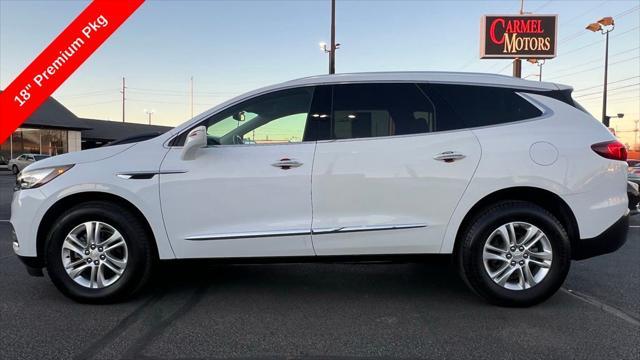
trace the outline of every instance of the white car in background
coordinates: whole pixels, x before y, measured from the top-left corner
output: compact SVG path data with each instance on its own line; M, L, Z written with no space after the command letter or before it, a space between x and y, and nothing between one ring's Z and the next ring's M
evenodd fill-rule
M7 168L11 170L16 175L26 167L34 162L42 160L49 157L48 155L38 154L32 154L28 153L26 154L22 154L15 158L16 159L11 159L8 163Z
M257 90L226 102L163 135L146 141L60 155L28 166L20 175L12 204L11 223L15 230L13 247L31 274L40 275L45 267L52 281L65 295L82 302L109 302L129 297L147 281L157 260L205 258L292 262L386 259L428 260L427 254L453 254L464 280L478 294L493 303L508 306L530 306L550 297L562 285L573 259L583 259L617 250L625 241L628 228L626 149L607 129L571 99L571 87L488 74L403 72L349 74L309 77Z

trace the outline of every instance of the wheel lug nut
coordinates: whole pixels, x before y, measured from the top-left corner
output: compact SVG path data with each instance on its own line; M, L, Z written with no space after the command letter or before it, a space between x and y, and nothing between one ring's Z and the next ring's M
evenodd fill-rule
M105 260L106 256L105 258L105 255L100 255L100 260Z
M515 266L516 264L515 260L514 262L513 260L511 263L512 266Z
M85 250L84 254L85 252L85 255L89 255L90 253L90 251L89 250Z
M88 262L90 264L92 261L91 257L90 259L89 257L87 260L87 264Z
M507 254L506 257L507 259L511 259L512 255L511 254Z
M100 262L97 260L95 260L94 263L95 265L99 265Z
M519 248L520 251L523 251L524 249L523 245L522 247L521 245Z
M513 245L510 249L512 250L510 251L515 251L516 249L515 245L514 247Z
M525 263L524 259L523 261L522 259L519 263L520 265L524 265Z
M103 251L103 247L98 247L98 251L101 252Z
M528 258L528 254L526 253L524 254L523 255L524 258Z
M92 250L96 248L96 247L93 243L90 247Z

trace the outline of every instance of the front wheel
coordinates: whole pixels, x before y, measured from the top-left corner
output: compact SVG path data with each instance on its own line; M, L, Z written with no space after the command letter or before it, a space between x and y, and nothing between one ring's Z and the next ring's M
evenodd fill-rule
M151 272L154 256L151 246L151 239L142 223L127 209L111 203L99 201L93 201L76 206L62 214L50 231L46 251L46 262L48 273L56 287L68 297L81 302L114 302L130 296L145 283Z
M486 209L472 219L462 236L458 251L458 258L461 275L471 289L492 303L504 306L529 306L542 302L556 292L564 282L570 266L570 243L564 227L552 214L535 204L522 201L503 201Z
M12 167L12 171L14 175L18 175L19 171L19 170L17 166L18 165L13 165Z

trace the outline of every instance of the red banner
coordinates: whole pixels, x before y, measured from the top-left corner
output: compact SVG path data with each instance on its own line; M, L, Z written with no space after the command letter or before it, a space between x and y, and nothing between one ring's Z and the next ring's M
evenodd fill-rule
M70 75L137 9L145 0L95 0L57 37L0 95L0 143L4 142Z

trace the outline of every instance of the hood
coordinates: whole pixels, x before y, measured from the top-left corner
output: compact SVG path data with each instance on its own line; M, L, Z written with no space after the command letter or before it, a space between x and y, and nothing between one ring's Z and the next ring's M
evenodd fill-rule
M39 169L44 168L92 162L102 160L116 155L130 148L136 144L134 143L130 144L127 144L103 147L99 148L73 152L51 157L35 162L26 167L24 171Z

